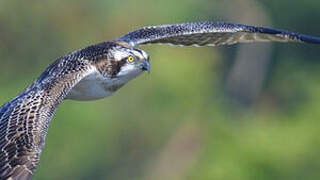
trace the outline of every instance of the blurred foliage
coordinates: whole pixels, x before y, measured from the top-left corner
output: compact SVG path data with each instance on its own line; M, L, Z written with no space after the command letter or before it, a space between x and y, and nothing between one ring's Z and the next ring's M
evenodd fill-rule
M61 104L51 123L45 148L41 157L41 161L34 178L50 180L63 179L74 180L101 179L173 179L217 179L221 180L292 179L320 179L320 158L318 151L320 144L318 132L320 113L319 54L317 46L300 44L276 44L272 52L273 60L265 88L257 102L249 107L244 107L225 95L223 89L225 77L232 63L228 62L220 50L229 48L205 48L156 46L142 47L150 53L152 64L152 71L150 75L143 75L124 87L112 97L103 100L86 102L66 101ZM155 1L139 0L129 1L125 0L111 1L94 0L90 1L20 1L0 1L0 54L1 60L0 73L0 102L4 104L30 83L57 57L79 48L102 41L111 40L127 32L146 25L203 20L227 20L222 1L197 0ZM316 0L301 1L297 0L255 0L269 13L272 24L277 27L316 35L320 35L319 13L320 1ZM242 11L229 2L234 11Z

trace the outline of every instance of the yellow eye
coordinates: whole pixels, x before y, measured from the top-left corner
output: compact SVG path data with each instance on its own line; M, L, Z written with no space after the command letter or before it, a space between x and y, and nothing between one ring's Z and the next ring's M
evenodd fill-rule
M135 59L133 56L129 56L127 60L128 60L128 62L132 63Z

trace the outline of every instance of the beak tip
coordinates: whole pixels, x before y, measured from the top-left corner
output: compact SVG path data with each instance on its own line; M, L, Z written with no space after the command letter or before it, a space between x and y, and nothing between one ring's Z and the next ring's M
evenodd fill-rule
M149 61L145 60L141 65L141 69L148 72L149 75L150 73L150 69L151 69Z

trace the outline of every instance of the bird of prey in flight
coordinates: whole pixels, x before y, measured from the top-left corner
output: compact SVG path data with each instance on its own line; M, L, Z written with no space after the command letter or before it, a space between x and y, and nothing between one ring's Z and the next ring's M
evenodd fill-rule
M158 43L185 46L208 46L229 45L237 43L270 41L285 42L298 42L320 44L320 38L312 36L275 29L223 22L192 22L190 23L174 24L144 27L140 29L133 31L115 40L99 43L70 53L57 59L49 66L45 70L35 81L14 98L0 107L0 180L30 180L38 164L41 152L44 147L48 127L57 107L64 99L85 100L91 100L103 98L111 95L128 82L136 77L145 71L150 72L149 55L144 51L135 47L141 45Z

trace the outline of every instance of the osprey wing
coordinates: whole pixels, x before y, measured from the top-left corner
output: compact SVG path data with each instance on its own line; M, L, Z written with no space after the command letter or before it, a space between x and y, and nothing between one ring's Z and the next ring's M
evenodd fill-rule
M289 32L284 30L262 27L251 26L247 25L223 22L192 22L190 23L174 24L154 26L150 26L139 29L129 33L116 40L128 42L133 46L147 44L160 43L185 46L208 46L229 45L237 43L270 41L287 42L303 42L320 44L320 38L297 33Z

